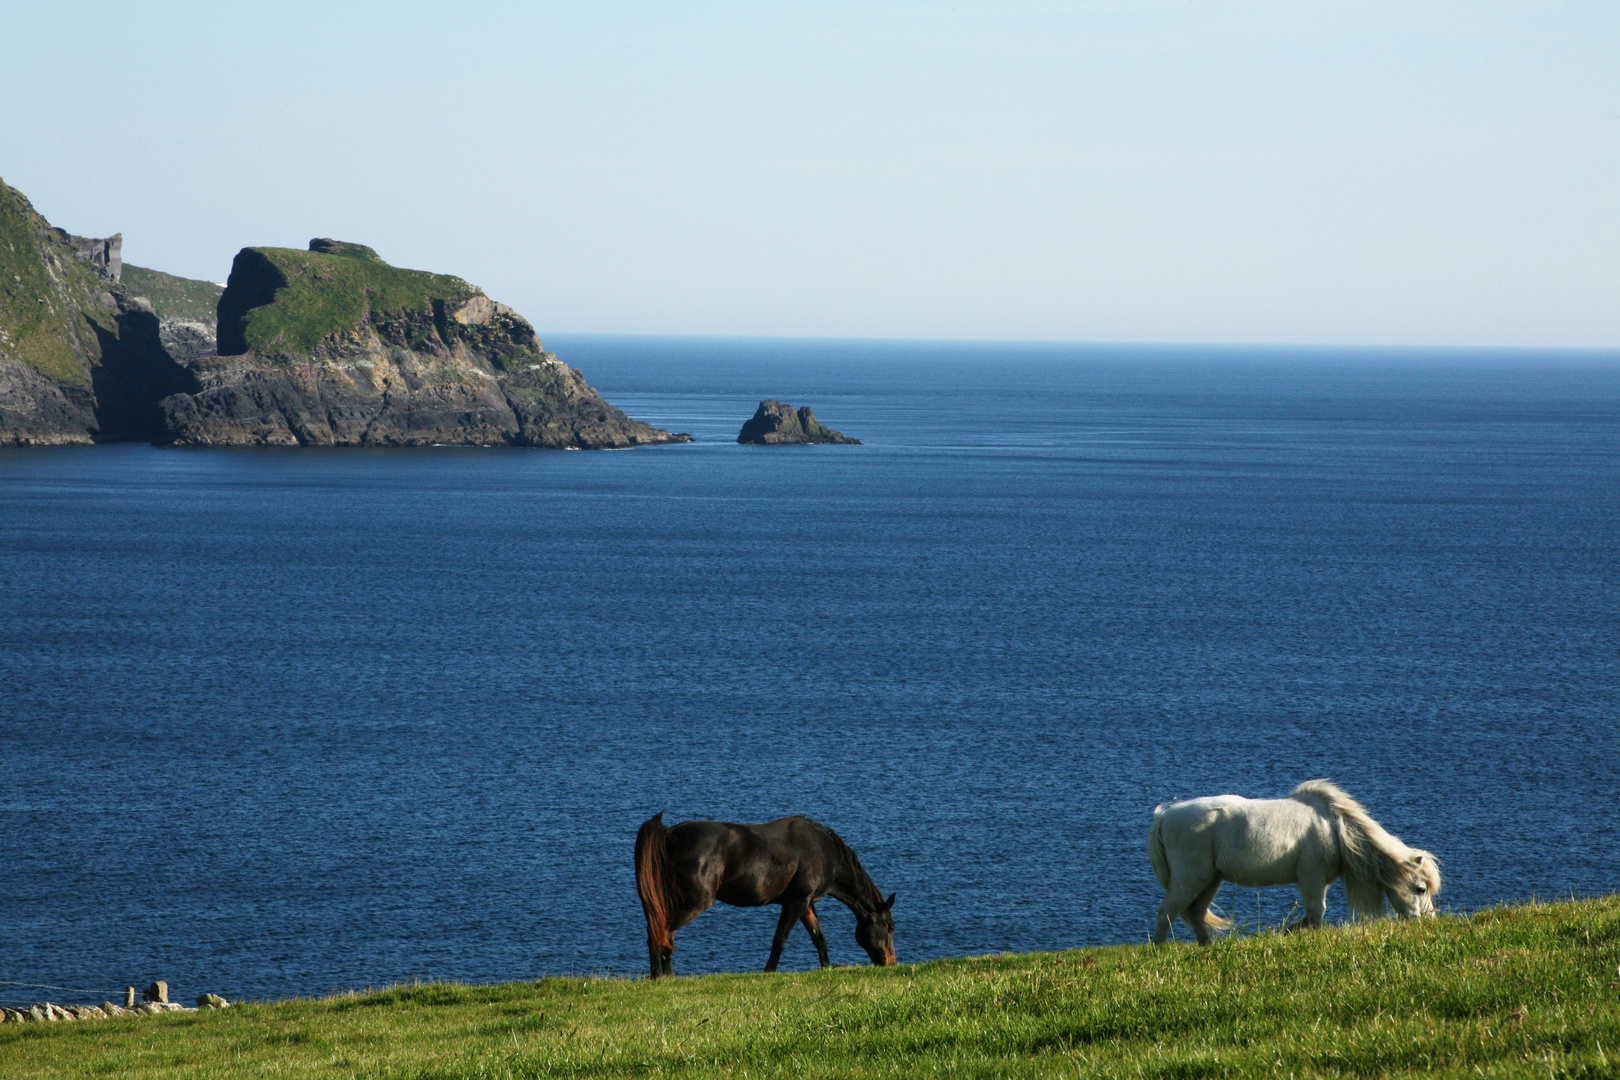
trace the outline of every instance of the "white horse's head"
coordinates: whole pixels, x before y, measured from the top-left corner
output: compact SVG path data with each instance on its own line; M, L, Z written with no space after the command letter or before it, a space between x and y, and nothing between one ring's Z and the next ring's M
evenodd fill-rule
M1411 848L1402 865L1398 880L1385 886L1385 894L1396 915L1401 918L1421 918L1435 916L1435 898L1441 890L1441 878L1437 859L1429 852Z

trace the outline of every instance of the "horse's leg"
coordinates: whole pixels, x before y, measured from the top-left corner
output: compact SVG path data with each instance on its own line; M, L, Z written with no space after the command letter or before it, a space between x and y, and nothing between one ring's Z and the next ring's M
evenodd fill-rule
M825 937L819 924L818 918L811 903L806 909L801 920L809 933L819 955L821 968L828 968L832 966L830 960Z
M782 911L773 940L772 949L764 972L775 972L792 928L809 908L802 899L790 899L784 898L782 902Z
M1209 907L1222 884L1222 879L1218 877L1198 894L1182 914L1183 921L1192 929L1199 944L1206 945L1210 944L1211 936L1206 920Z
M675 909L670 912L668 918L669 935L672 943L674 933L695 919L713 904L713 897L709 896L688 907ZM649 948L653 977L674 975L672 959L673 945L665 949L656 948L650 944Z
M1312 928L1321 927L1324 918L1326 907L1326 893L1329 883L1325 878L1319 875L1302 875L1298 883L1298 888L1306 909L1304 919L1300 925Z
M1170 910L1168 895L1166 899L1159 907L1153 939L1153 944L1158 945L1164 944L1172 931L1175 918L1178 913Z
M672 962L672 949L667 949L649 942L649 962L650 978L656 978L667 975L673 975Z
M1194 902L1207 886L1201 880L1194 886L1190 888L1182 881L1173 880L1159 909L1158 918L1153 940L1155 944L1163 944L1170 935L1175 919L1179 916L1186 920L1186 910ZM1216 878L1215 887L1218 888L1220 878ZM1198 934L1198 928L1194 926L1194 933ZM1201 942L1206 937L1200 937Z

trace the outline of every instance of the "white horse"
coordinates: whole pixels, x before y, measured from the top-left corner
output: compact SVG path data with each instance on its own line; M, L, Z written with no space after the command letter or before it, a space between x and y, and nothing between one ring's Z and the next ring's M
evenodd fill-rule
M1210 942L1210 928L1226 929L1231 923L1207 911L1223 881L1256 888L1296 882L1305 906L1304 926L1316 927L1323 921L1327 887L1342 875L1349 905L1356 917L1380 916L1386 898L1399 918L1432 917L1441 882L1437 859L1429 852L1410 848L1377 824L1360 804L1331 782L1319 779L1300 784L1288 798L1256 800L1225 795L1161 804L1155 810L1148 840L1149 859L1167 895L1159 908L1153 943L1163 944L1178 916L1192 929L1200 945Z

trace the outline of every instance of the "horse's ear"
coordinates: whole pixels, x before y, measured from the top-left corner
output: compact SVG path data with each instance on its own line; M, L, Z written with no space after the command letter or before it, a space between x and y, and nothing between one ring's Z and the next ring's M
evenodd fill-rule
M880 905L880 910L886 911L892 908L896 898L896 894L891 893L887 900Z

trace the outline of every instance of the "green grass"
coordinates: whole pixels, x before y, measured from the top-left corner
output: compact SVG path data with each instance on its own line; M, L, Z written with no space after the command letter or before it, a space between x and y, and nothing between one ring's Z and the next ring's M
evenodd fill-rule
M356 250L341 255L281 248L247 248L270 263L285 282L275 291L273 300L247 311L244 332L247 346L264 357L305 357L329 335L352 332L370 317L401 316L427 330L433 327L433 300L444 300L452 306L478 293L474 287L458 277L392 267L359 245L343 245Z
M89 386L90 379L75 338L94 344L96 327L115 333L115 319L95 298L106 288L87 265L79 263L22 194L0 181L0 354L15 358L49 378L68 385ZM43 256L45 249L55 253L57 264L54 275Z
M1620 1077L1620 897L1507 908L1422 923L1378 922L1311 933L1260 935L1213 945L1123 946L1057 953L968 958L883 969L865 967L787 975L728 975L658 981L570 978L501 986L425 985L352 996L241 1006L222 1012L0 1028L0 1070L8 1076L182 1078L207 1076L484 1078L537 1077L1119 1076L1164 1078L1380 1075Z
M210 282L184 278L125 263L122 270L121 281L132 294L145 297L151 301L155 313L161 318L181 318L212 322L215 318L218 299L224 290L222 286Z

